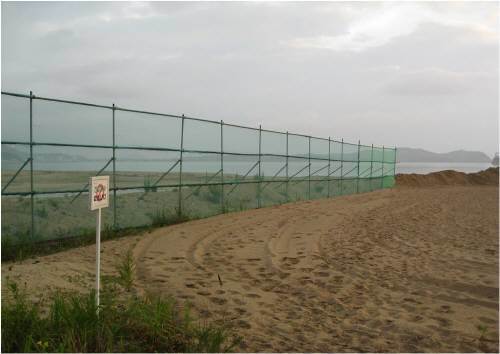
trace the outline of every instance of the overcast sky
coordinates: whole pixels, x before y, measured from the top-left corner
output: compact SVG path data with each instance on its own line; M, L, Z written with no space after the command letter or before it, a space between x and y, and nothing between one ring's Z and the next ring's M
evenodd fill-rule
M247 125L334 138L379 145L418 147L440 152L462 149L483 151L492 156L498 149L499 51L498 3L429 3L247 3L42 3L2 2L2 90L25 93L31 90L41 96L58 97L177 114L183 114Z

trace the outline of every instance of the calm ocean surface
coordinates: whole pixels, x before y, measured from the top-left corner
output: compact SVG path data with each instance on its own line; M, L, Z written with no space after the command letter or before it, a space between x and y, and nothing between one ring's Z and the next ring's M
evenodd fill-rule
M445 170L452 170L469 173L484 170L493 166L488 163L398 163L396 166L396 173L410 173L425 174ZM34 170L55 171L98 171L105 165L105 161L58 162L38 162L34 163ZM166 171L175 162L171 161L160 162L158 161L121 161L117 160L117 171L139 171L162 172ZM216 161L185 161L183 165L183 171L188 172L197 172L206 173L217 172L221 165ZM225 172L232 173L244 174L253 166L254 162L224 161L224 168ZM268 176L274 174L283 166L283 162L271 161L267 161L262 163L262 173ZM17 170L21 164L20 162L11 163L10 162L2 162L2 170ZM289 164L289 171L297 171L307 164L307 162L291 162ZM323 162L314 162L313 171L318 166L322 166ZM336 168L340 163L332 163L332 169ZM250 174L254 176L257 172L256 167ZM352 164L345 163L345 167L349 169ZM106 171L111 171L111 165L109 165ZM179 170L177 166L174 171ZM317 175L323 175L322 172Z

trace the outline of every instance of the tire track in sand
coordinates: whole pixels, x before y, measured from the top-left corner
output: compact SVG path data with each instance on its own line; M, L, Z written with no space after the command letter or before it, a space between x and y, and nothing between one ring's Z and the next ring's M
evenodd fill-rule
M449 303L451 294L456 297L462 288L469 297L473 288L464 283L451 283L441 288L435 278L451 272L436 261L450 240L456 243L456 236L462 233L446 221L458 211L439 207L451 198L446 189L421 189L417 190L388 190L327 200L311 201L218 216L159 230L140 244L138 271L141 284L151 290L176 296L190 301L201 316L213 320L229 320L245 339L239 351L252 351L434 351L445 350L473 351L478 348L465 326L472 321L458 313L474 316L466 306L485 304L484 300ZM476 227L489 234L478 221L482 214L472 214L466 225L472 229ZM481 308L480 317L498 324L498 319L492 318L489 305ZM482 286L486 294L493 293L495 282ZM454 262L458 264L471 264L474 259L467 251L467 263ZM427 225L425 219L444 226L438 228ZM463 193L464 200L473 194ZM489 275L483 279L492 282ZM489 269L482 265L481 272ZM217 276L221 275L222 287ZM482 198L488 200L486 193Z

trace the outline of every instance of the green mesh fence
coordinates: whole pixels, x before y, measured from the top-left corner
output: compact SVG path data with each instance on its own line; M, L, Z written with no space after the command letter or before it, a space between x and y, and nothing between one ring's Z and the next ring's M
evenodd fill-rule
M88 181L91 176L110 175L111 206L103 210L103 229L113 229L167 224L181 217L200 218L222 213L276 205L296 201L334 197L392 187L395 182L396 149L362 145L327 139L241 126L189 117L164 114L34 96L2 92L2 238L14 242L22 240L43 241L92 234L95 227L95 215L88 210Z

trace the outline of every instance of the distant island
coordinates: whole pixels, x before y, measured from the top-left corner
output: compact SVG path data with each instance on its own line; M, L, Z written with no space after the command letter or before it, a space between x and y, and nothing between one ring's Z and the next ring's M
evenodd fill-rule
M397 149L397 162L435 162L458 163L492 163L492 158L480 151L473 151L459 150L446 153L437 153L428 151L423 149L402 147Z

